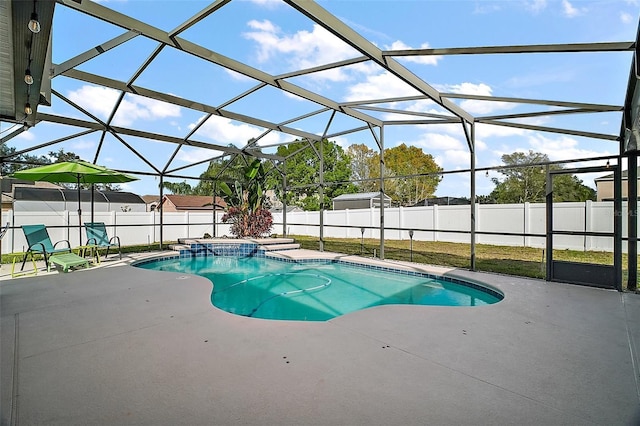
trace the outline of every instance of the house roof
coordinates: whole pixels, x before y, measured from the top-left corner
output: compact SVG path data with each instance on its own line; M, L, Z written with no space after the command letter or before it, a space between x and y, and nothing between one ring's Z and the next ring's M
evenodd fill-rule
M78 202L78 191L74 189L46 188L41 188L30 186L14 186L14 194L13 192L14 201L42 201L46 202L61 201L69 201ZM144 204L144 201L137 195L131 192L109 191L101 191L95 190L94 195L94 203L103 203ZM91 190L80 190L80 195L82 202L88 202L91 200Z
M142 195L141 197L147 204L155 202L158 202L160 198L158 195Z
M415 203L412 207L421 206L445 205L470 205L470 200L465 198L444 196L442 197L436 197L426 198Z
M610 180L613 180L615 174L611 173L594 179L595 182ZM622 174L622 180L626 180L628 176L628 170L623 170L621 176ZM640 176L640 167L638 167L638 176Z
M360 200L369 200L375 198L380 198L380 192L367 192L364 193L343 194L333 198L333 201ZM384 198L389 200L392 198L384 193Z
M5 176L0 179L0 183L2 188L2 193L11 193L14 187L31 187L54 188L62 188L62 187L53 183L42 181L29 181Z
M212 196L185 195L169 194L163 197L168 200L179 210L212 210ZM220 196L216 196L215 203L217 208L222 209L226 208L227 204Z

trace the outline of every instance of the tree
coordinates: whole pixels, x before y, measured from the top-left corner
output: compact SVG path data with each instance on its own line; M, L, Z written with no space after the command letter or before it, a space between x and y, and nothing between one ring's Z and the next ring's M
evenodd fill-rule
M50 151L47 155L37 156L26 154L20 154L16 155L16 149L13 147L9 147L5 144L0 144L0 159L2 163L1 169L2 175L9 175L17 171L33 167L35 165L43 165L68 161L81 160L80 156L74 153L61 148L57 151ZM120 187L114 184L95 184L95 187L100 190L119 191ZM76 188L76 184L68 183L59 183L59 185L65 188ZM81 184L81 188L85 189L89 189L92 185Z
M281 199L285 197L288 205L297 205L307 210L320 210L319 183L320 160L316 154L316 150L320 153L320 142L313 142L315 150L311 147L307 141L295 141L289 144L278 147L277 155L285 157L296 153L285 161L285 169L288 186L299 186L299 188L288 189L286 194L282 194L281 189L278 195ZM331 199L341 194L357 192L357 187L350 182L351 174L351 160L341 147L334 142L323 140L322 145L324 160L324 204L329 205ZM273 187L279 187L279 182L274 183ZM277 176L273 175L271 179L281 179Z
M51 161L47 156L37 156L26 154L15 155L16 151L15 147L10 147L5 143L1 143L0 148L1 172L4 177L20 170L32 167L30 164L35 164L42 165L50 163ZM26 164L21 164L21 162L28 163ZM12 161L18 161L16 163Z
M64 162L71 162L77 160L82 160L80 156L74 153L75 152L65 151L62 147L57 151L51 151L47 154L51 160L47 162L57 163ZM99 190L114 191L120 191L120 186L115 184L109 183L97 183L93 185L95 189ZM63 183L59 183L59 185L68 188L76 188L77 184ZM81 189L91 189L91 184L81 184Z
M502 155L502 161L506 167L499 172L505 176L502 180L498 178L491 178L496 187L489 196L498 203L545 202L546 171L544 165L534 165L549 162L548 155L531 151L527 153L517 152ZM560 202L565 201L583 201L596 199L596 194L594 190L584 185L575 175L564 174L554 177L554 201ZM562 170L562 165L549 165L550 170Z
M51 162L56 163L79 160L82 159L78 155L72 152L65 151L61 148L57 151L51 151L47 154L53 161Z
M385 168L385 178L391 178L385 180L385 193L391 197L394 202L403 205L412 205L425 198L433 196L441 179L437 174L443 170L435 161L431 154L427 154L420 148L403 144L384 150ZM367 176L374 178L380 178L379 153L374 153L370 160L365 160L370 166ZM371 190L379 190L379 182L372 181ZM431 174L427 176L419 176L407 178L401 177L417 174ZM354 150L361 153L363 148L359 147Z
M163 182L163 188L170 190L173 194L184 195L195 195L195 189L189 184L184 181L182 182Z
M376 163L377 153L364 144L352 144L347 149L347 154L351 161L351 179L356 182L354 183L358 188L360 192L372 192L378 187L378 183L371 180L366 180L372 178L372 172L377 166L379 169L379 162Z
M193 195L211 195L213 192L214 181L218 181L232 183L236 181L244 183L245 179L245 169L254 162L255 157L243 153L239 154L232 154L228 156L210 161L207 170L200 175L201 180L193 190ZM270 168L269 165L263 163L263 168L267 173Z

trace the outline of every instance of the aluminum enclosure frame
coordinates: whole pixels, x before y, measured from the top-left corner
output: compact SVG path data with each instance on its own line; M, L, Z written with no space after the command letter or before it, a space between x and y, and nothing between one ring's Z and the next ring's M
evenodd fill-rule
M57 116L38 111L38 104L49 102L44 94L37 102L32 102L34 112L28 119L16 113L25 97L19 91L21 75L14 71L23 67L17 62L25 53L10 40L0 40L0 48L12 52L13 63L0 63L0 76L13 74L15 82L12 94L2 99L13 99L14 114L2 114L1 121L18 124L14 131L2 135L0 143L7 143L27 129L40 123L53 123L77 128L77 132L67 137L37 143L14 154L26 154L95 132L101 135L93 160L98 162L106 135L111 135L149 167L151 171L119 169L125 173L157 176L161 183L170 178L199 179L184 170L199 164L242 154L265 159L275 165L283 165L289 159L263 152L256 142L271 132L280 132L296 140L306 140L310 150L319 141L368 129L380 152L380 198L384 196L385 186L384 167L385 127L415 125L461 124L469 150L469 162L471 211L470 222L470 269L475 270L476 219L474 215L476 198L475 173L479 170L476 166L475 127L477 123L583 137L606 141L620 142L619 165L624 157L622 149L625 132L631 121L622 119L622 115L630 116L632 101L638 97L637 73L633 72L638 61L632 62L626 102L622 105L593 104L563 100L516 98L440 92L400 63L396 58L426 56L469 55L628 52L638 53L638 37L633 41L558 44L391 50L382 50L317 3L306 0L284 0L290 7L334 35L361 54L353 58L278 75L272 75L182 38L181 34L207 17L223 9L231 0L216 0L172 30L166 31L118 12L103 4L90 1L58 0L46 3L51 7L38 13L55 21L55 8L67 8L121 28L121 34L58 64L50 63L51 25L46 26L47 36L35 41L34 51L38 51L39 93L54 95L58 100L68 104L87 119ZM216 116L264 128L264 134L242 147L233 147L199 140L194 137L197 127L181 137L167 135L114 125L113 120L126 94L132 94L199 112L205 115L200 125L211 117ZM163 49L176 49L202 61L208 62L256 80L256 85L216 106L150 89L137 84L140 76L156 59ZM291 78L363 63L375 64L418 91L421 95L342 102L292 83ZM267 87L286 92L318 105L315 111L278 122L271 122L252 116L235 113L228 108ZM156 43L156 47L125 82L77 69L80 65L141 36ZM107 120L101 120L50 87L58 76L120 91L120 95ZM621 129L619 134L604 134L572 129L517 123L513 119L584 114L620 113ZM475 100L540 106L540 110L526 113L474 116L459 105L457 100ZM163 165L153 164L129 142L129 138L141 138L153 143L167 143L175 145L175 150ZM377 105L392 102L397 104L410 100L430 100L446 111L441 114L411 111L401 108L384 108ZM22 21L30 10L32 2L13 0L7 2L13 9L11 23L14 39L24 38ZM212 150L211 158L185 166L175 166L174 159L184 147L196 147ZM306 118L328 112L330 116L322 134L301 130L299 124ZM332 123L337 115L348 117L360 123L350 129L331 132ZM372 114L381 112L406 115L408 120L380 120ZM325 186L322 147L316 153L321 164L318 186L321 196ZM384 259L384 208L380 208L380 257ZM634 236L630 234L630 257L637 256L637 229ZM324 205L320 207L320 246L323 250ZM290 187L283 167L275 167L282 177L284 191ZM283 232L286 233L286 211L285 207ZM12 162L12 157L4 157L1 162Z

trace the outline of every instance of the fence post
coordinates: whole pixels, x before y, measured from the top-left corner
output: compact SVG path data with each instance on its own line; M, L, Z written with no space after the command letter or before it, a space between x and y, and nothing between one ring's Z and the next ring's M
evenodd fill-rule
M482 243L482 235L477 234L478 230L479 232L481 227L480 228L481 223L480 218L479 212L480 214L480 207L481 207L480 203L474 203L475 207L475 221L474 219L475 227L475 233L474 231L475 239L475 243L478 244Z
M523 205L523 233L526 234L530 233L530 213L529 211L530 207L530 203L526 201ZM523 245L524 247L528 247L529 243L529 237L525 235L523 238Z
M111 211L110 213L111 218L110 219L113 226L112 235L118 235L117 228L117 212L115 211Z
M370 206L369 228L370 226L369 231L370 233L369 238L374 238L373 232L374 220L374 213L375 215L374 208Z
M593 222L592 217L593 219L593 202L590 200L585 200L585 209L584 216L585 214L584 223L584 232L592 232ZM592 237L584 235L584 251L590 251L592 246Z
M151 220L152 218L152 233L151 231L152 242L155 243L156 241L155 232L156 234L156 210L152 211Z
M70 237L70 225L71 227L70 220L69 211L67 210L66 209L63 213L63 220L65 220L67 225L66 230L66 234L65 239L70 242L71 242Z
M345 209L344 212L344 221L343 221L345 225L350 225L350 218L349 209ZM345 227L345 238L349 238L350 232L350 228Z
M439 218L438 219L439 212L438 205L434 203L433 208L433 241L438 241L438 235L437 228L438 230Z
M186 238L190 238L190 218L189 211L187 210L184 215L185 224L186 232Z

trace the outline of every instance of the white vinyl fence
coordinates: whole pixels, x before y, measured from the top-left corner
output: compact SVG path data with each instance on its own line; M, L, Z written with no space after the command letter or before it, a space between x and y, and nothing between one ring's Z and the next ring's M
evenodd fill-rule
M546 213L545 204L520 204L476 205L476 243L512 246L545 247L545 236L521 235L525 234L544 235L546 231L545 217ZM414 240L469 243L470 239L470 206L433 206L385 209L385 238L409 240L409 230L414 230ZM42 223L48 227L52 241L69 240L72 246L79 246L76 211L50 212L17 212L9 211L0 218L3 227L8 221L13 227L2 240L2 253L21 252L27 247L20 225ZM95 212L94 221L106 223L109 236L119 235L122 245L153 244L160 241L160 215L156 212L113 212ZM613 202L589 202L583 203L559 203L554 206L554 229L560 231L613 232ZM365 228L364 238L379 238L380 211L376 208L369 209L324 211L324 236L359 239L362 235L361 226ZM163 241L174 241L183 237L200 238L207 234L214 235L212 214L196 212L165 212L163 218L164 227ZM605 251L613 251L613 238L588 236L556 235L554 239L554 248L563 249ZM319 212L293 212L287 214L287 234L319 236ZM222 213L218 213L216 220L216 236L230 235L229 226L220 223ZM282 213L274 214L273 233L283 234ZM623 237L627 234L626 203L623 203ZM90 221L90 214L84 210L82 220ZM83 231L83 242L87 239ZM519 235L497 235L500 233Z
M525 203L521 204L504 204L476 205L475 219L476 227L476 243L483 244L545 248L546 243L546 204ZM470 243L470 206L437 206L384 208L385 239L409 240L409 230L414 230L414 240ZM554 230L561 231L613 233L613 202L589 202L559 203L554 204ZM379 238L380 211L376 208L371 209L326 211L324 215L324 237L361 238L363 226L365 238ZM553 248L594 251L613 251L613 237L555 235ZM287 234L319 236L319 222L319 212L293 212L287 214ZM622 234L627 237L627 202L623 206ZM282 213L274 215L274 222L282 223ZM273 232L282 233L282 224L275 226ZM519 235L497 235L501 233ZM626 252L626 242L622 248Z

